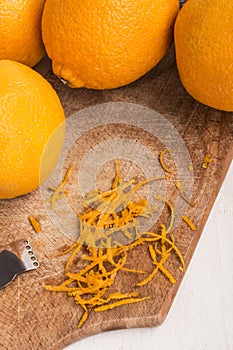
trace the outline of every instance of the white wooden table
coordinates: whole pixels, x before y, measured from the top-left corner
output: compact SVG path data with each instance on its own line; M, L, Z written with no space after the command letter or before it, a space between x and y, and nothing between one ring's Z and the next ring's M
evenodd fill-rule
M90 337L67 347L66 350L145 350L149 349L176 350L233 350L233 344L233 162L210 215L196 250L174 302L166 320L160 327L140 329L135 329L114 331Z

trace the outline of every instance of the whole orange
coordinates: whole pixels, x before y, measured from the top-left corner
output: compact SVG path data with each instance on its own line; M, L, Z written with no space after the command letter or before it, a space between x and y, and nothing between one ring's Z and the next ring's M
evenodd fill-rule
M41 60L45 53L42 40L41 27L41 19L45 0L0 0L0 59L8 59L20 62L32 67Z
M179 0L84 0L46 0L42 21L42 35L46 50L53 63L53 70L56 75L66 81L72 87L84 87L96 89L116 88L127 84L137 79L153 68L163 57L171 45L173 38L173 27L176 16L179 10Z
M0 139L0 199L7 198L11 198L28 193L35 189L43 182L47 179L54 167L59 157L63 143L65 130L65 121L63 109L56 93L49 83L39 74L30 68L14 61L6 60L0 60Z
M175 39L176 57L178 69L181 81L188 92L197 100L202 103L214 108L227 111L233 111L233 11L233 2L228 0L188 0L179 13L175 25Z

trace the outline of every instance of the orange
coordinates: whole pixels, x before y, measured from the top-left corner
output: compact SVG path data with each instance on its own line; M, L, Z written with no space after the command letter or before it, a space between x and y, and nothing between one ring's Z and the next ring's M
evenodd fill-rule
M177 65L181 81L188 92L198 101L208 106L227 111L233 111L233 19L232 15L233 11L233 2L228 0L188 0L178 15L175 25L175 42Z
M0 60L0 139L0 198L12 198L32 191L45 181L53 169L59 157L63 143L65 127L63 109L56 93L48 82L39 74L30 68L14 61L6 60Z
M32 67L41 60L45 53L42 40L41 27L41 18L45 0L0 0L0 59L8 59L20 62Z
M165 55L173 40L173 27L176 16L179 10L179 0L173 0L77 0L46 0L42 21L42 35L46 50L53 63L53 70L56 75L66 81L72 87L83 87L97 89L116 88L127 84L137 79L153 68Z

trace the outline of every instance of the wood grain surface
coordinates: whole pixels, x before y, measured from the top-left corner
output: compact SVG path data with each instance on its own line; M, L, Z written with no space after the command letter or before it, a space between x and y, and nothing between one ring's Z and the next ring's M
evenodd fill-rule
M60 247L70 244L72 240L62 234L49 218L44 206L41 202L41 194L39 189L21 198L0 201L1 245L5 245L17 239L28 238L40 263L40 269L19 276L8 286L0 291L0 349L9 349L58 350L77 340L94 334L112 329L136 327L157 326L164 321L184 275L178 268L179 264L175 256L169 263L169 269L178 281L173 285L160 273L140 291L141 295L151 295L151 299L135 305L127 305L102 313L91 312L88 320L80 330L76 328L83 311L69 298L64 294L50 293L44 289L44 284L62 281L65 257L55 258L54 254ZM144 106L158 112L170 122L182 137L190 154L194 170L193 199L196 205L188 208L187 214L196 224L197 230L192 232L183 221L174 230L175 241L184 257L186 266L188 266L208 216L233 156L233 114L215 110L198 103L187 94L180 82L176 68L174 51L172 48L163 61L145 76L130 85L114 90L96 91L84 89L73 90L63 84L52 74L50 62L46 59L35 68L43 74L53 86L59 95L67 117L87 107L108 102L128 102ZM115 127L111 126L92 130L77 141L78 148L70 152L65 162L66 167L70 162L75 162L77 170L83 157L97 144L112 137L127 138L140 142L153 153L159 145L157 140L148 133L132 126L124 127L120 125ZM121 272L117 278L115 287L116 291L123 285L125 290L130 290L138 277ZM137 268L141 268L146 262L146 253L139 247L130 257L132 264ZM39 219L42 226L42 231L39 235L33 231L27 219L30 214ZM212 161L206 169L201 168L203 158L206 153L211 153ZM106 180L102 173L101 181Z

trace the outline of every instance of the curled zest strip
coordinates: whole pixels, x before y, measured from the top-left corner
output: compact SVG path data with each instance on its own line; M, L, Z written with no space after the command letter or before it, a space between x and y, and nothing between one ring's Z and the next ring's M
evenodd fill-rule
M185 195L184 184L179 182L180 181L176 181L175 185L177 189L178 189L181 196L185 201L193 207L194 207L194 203Z
M60 256L68 254L70 252L80 244L79 242L75 242L75 243L65 250L56 254L55 257L60 257Z
M83 314L83 315L78 324L78 328L82 327L82 326L87 319L88 317L88 313L87 309L86 309Z
M166 229L166 233L169 233L171 230L173 226L174 222L175 215L174 214L174 210L173 206L169 200L162 198L164 197L159 196L155 196L154 198L160 201L162 201L167 204L168 207L170 211L171 215L170 222L168 228Z
M168 256L169 255L165 256L159 261L161 262L154 262L154 264L156 264L156 267L147 278L137 284L137 286L139 286L140 287L145 285L152 280L152 279L158 271L159 269L163 268L163 264L164 264L168 257ZM167 276L167 269L166 272L165 269L165 267L162 272L163 272L165 271L165 276L166 274Z
M176 252L177 256L178 256L181 263L181 266L184 270L185 266L184 260L182 256L182 255L179 250L176 246L173 241L165 237L163 237L163 240L169 244L172 249ZM144 234L150 235L151 236L158 240L160 240L162 235L151 232L145 232Z
M95 312L106 311L106 310L110 310L114 308L122 305L135 303L150 299L150 297L145 297L141 298L132 298L123 300L113 303L106 305L101 306L94 309Z
M167 277L173 285L176 281L174 278L164 266L164 264L168 258L172 250L175 250L180 260L182 265L181 267L183 270L184 266L184 262L182 256L175 245L174 242L167 239L167 232L164 224L162 224L161 227L160 241L161 243L161 252L158 248L154 249L152 245L149 245L149 250L152 261L155 266L156 266L152 272L142 281L136 285L140 287L146 284L151 281L158 271L159 270ZM165 243L167 242L167 244L169 240L169 248L167 248ZM157 258L157 253L160 257L160 259L158 262ZM155 237L156 237L156 234L151 234Z
M164 171L171 175L172 174L172 170L165 165L163 158L166 153L169 153L169 150L168 149L164 149L160 154L159 156L159 160L162 167Z
M44 201L42 202L45 203L51 202L51 209L54 210L55 210L56 201L57 201L67 196L68 195L68 191L64 189L64 187L67 183L69 180L73 167L73 165L71 165L67 170L65 174L63 179L57 188L51 187L49 188L54 192L53 195L51 197Z
M69 267L71 264L76 255L79 251L81 249L82 245L80 242L75 248L71 254L69 258L66 263L65 267L65 271L68 271Z

